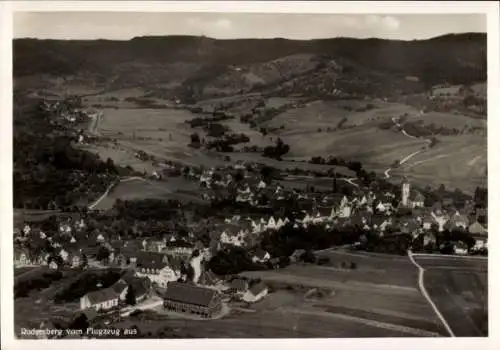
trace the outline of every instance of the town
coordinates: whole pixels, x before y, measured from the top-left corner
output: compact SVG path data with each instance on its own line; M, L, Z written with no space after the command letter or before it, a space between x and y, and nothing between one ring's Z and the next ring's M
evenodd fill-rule
M271 288L261 279L242 276L241 272L282 269L292 264L309 264L328 265L330 260L315 253L322 250L335 249L404 255L410 251L414 253L465 255L487 255L487 210L484 190L477 188L475 198L464 199L463 195L443 191L435 193L429 198L407 180L392 185L381 178L347 180L333 168L326 177L331 184L330 188L297 188L283 185L287 177L301 177L278 169L253 163L239 162L216 168L188 167L175 163L159 167L151 173L120 175L110 166L102 175L107 181L106 192L87 207L59 209L53 200L41 216L17 220L14 233L16 277L15 298L27 297L32 290L43 288L61 279L65 281L46 302L71 310L71 316L65 327L83 329L90 325L119 323L123 319L147 310L160 315L175 315L192 319L220 319L234 310L243 309L266 298ZM159 184L178 177L193 183L199 196L209 203L152 200L117 200L111 211L92 209L121 181L146 181ZM43 100L38 108L62 129L79 118L97 118L81 108L69 108L71 101L51 103ZM76 143L92 142L92 137L83 131L74 136ZM357 269L356 263L346 259L337 266L343 269ZM54 322L55 313L40 323L44 327ZM36 272L39 278L30 278Z
M114 13L104 26L120 28L113 40L103 31L95 13L71 12L30 14L13 41L13 293L14 335L19 339L114 339L465 337L489 336L488 301L488 201L486 21L472 14L460 24L484 23L473 31L454 33L456 25L421 34L424 15L298 14L164 13ZM298 33L324 24L327 28L305 39L263 28L264 35L237 33L244 23L265 27L279 17ZM143 29L148 19L176 29L181 35ZM41 30L26 34L37 17L57 38L41 38ZM203 28L210 25L236 36L206 36ZM91 24L93 39L77 39L83 24ZM366 28L364 34L353 32L353 24ZM456 21L442 13L439 22ZM347 30L336 33L335 24Z

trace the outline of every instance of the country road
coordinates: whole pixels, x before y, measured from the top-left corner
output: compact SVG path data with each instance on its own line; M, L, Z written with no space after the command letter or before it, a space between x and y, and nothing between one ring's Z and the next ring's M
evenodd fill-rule
M408 256L412 264L416 266L419 272L418 282L419 288L422 294L428 302L436 314L451 337L455 337L455 335L451 329L449 325L435 304L432 300L425 287L424 282L424 275L425 269L420 266L414 259L412 251L408 249Z
M418 139L418 138L407 133L396 119L397 118L393 117L391 118L394 124L400 129L401 133L407 137L414 139ZM402 165L404 164L417 155L425 151L424 149L417 151L410 154L399 161L399 164ZM393 168L392 167L392 166L385 170L384 174L387 179L391 178L390 173ZM427 143L430 143L431 141L432 140L426 139L423 140Z

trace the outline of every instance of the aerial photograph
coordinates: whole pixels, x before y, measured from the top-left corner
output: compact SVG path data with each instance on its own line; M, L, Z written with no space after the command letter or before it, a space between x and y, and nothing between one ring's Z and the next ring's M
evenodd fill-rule
M488 337L487 31L485 14L340 14L201 12L52 12L14 12L13 17L13 306L15 339L246 338Z

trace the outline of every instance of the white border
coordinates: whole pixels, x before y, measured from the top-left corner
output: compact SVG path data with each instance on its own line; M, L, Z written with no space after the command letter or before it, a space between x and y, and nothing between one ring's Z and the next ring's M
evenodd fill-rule
M167 2L151 1L138 2L128 1L41 1L32 2L14 1L0 1L1 15L0 23L1 51L1 82L0 89L2 114L0 132L1 185L1 204L0 211L2 227L1 234L1 328L2 350L31 348L44 349L60 349L107 348L113 346L127 348L166 346L170 348L186 349L196 346L211 347L215 350L234 349L236 345L259 349L264 347L285 346L290 349L321 348L333 347L349 349L442 349L446 348L461 349L479 348L484 349L495 349L494 343L500 344L497 333L500 328L500 320L497 316L500 304L491 296L500 294L499 282L491 276L499 276L497 247L500 242L495 233L499 232L500 226L496 220L489 220L489 231L493 233L489 237L490 256L489 261L489 315L490 319L489 338L443 338L431 339L395 338L355 339L247 340L227 339L223 340L137 340L97 341L80 341L62 340L54 342L46 341L13 340L13 318L12 219L12 118L12 45L12 11L83 11L150 12L234 12L261 13L267 12L284 13L411 13L416 14L443 13L487 13L488 27L488 153L489 181L489 217L493 219L500 205L500 189L496 180L499 164L494 154L500 150L498 140L499 118L499 31L498 4L492 1L442 2L308 2L290 2L268 1L264 2L231 1L171 1Z

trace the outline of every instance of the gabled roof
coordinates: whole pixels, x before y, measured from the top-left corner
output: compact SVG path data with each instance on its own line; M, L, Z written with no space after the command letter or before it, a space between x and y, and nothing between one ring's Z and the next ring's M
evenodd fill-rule
M487 235L487 230L483 227L485 226L481 225L478 221L475 221L474 223L469 226L469 233L479 235Z
M262 292L266 290L267 288L268 287L261 282L260 283L254 284L249 290L253 295L257 295Z
M425 200L425 198L421 192L417 191L413 191L411 198L412 201L417 202L424 202Z
M142 277L144 278L136 278L132 279L129 283L130 286L133 290L137 298L138 297L142 296L147 293L151 285L151 281L146 277Z
M127 283L122 279L120 279L114 284L109 288L112 288L117 294L121 294L127 287Z
M91 304L95 304L100 303L111 300L117 299L118 297L117 293L111 288L105 288L100 290L88 293L86 295L91 303Z
M231 287L232 288L237 290L238 291L244 291L248 288L248 284L245 280L238 278L232 280L230 285Z
M211 301L215 298L218 293L216 290L200 287L178 282L171 282L168 283L166 292L163 297L166 300L195 305L204 307L208 307Z

